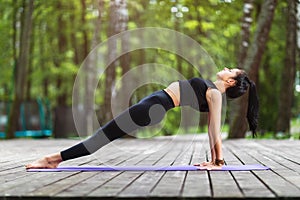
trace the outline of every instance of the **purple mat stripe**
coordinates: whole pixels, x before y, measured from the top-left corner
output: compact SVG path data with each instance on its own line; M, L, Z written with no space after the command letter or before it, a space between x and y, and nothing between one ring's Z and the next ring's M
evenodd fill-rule
M58 168L52 169L28 169L27 172L52 172L71 171L197 171L195 170L203 171L207 169L200 169L199 167L190 165L185 165L187 166L59 166ZM222 169L216 169L210 171L239 171L260 170L268 170L269 168L265 166L255 164L257 165L226 165L221 168Z

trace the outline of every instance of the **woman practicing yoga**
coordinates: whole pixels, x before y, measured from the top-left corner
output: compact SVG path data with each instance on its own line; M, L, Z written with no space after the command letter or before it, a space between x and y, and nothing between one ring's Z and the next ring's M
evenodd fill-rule
M222 100L222 93L226 93L228 98L237 98L244 94L249 87L248 107L247 116L250 129L254 135L257 127L258 105L258 99L255 85L247 76L244 70L236 69L225 69L217 73L217 80L213 82L199 78L193 78L189 80L184 80L171 83L168 87L163 90L155 92L146 97L136 104L130 107L115 118L96 131L96 133L82 142L58 153L46 156L32 163L25 166L27 169L34 168L55 168L63 161L89 155L93 153L110 142L142 127L159 123L163 118L167 111L177 106L189 106L201 112L208 112L208 131L211 154L211 161L196 164L208 169L220 168L224 163L222 148L222 140L220 136Z

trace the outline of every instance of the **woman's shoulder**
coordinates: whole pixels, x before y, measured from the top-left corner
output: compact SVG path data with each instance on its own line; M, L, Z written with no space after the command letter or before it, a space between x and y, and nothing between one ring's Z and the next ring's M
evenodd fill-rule
M207 90L206 94L206 98L209 103L213 102L218 103L222 101L222 96L221 92L217 89L213 88L211 88Z

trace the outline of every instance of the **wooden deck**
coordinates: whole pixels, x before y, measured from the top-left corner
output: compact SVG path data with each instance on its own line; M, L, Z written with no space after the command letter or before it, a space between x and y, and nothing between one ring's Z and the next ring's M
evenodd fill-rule
M46 154L56 152L78 142L74 140L28 140L23 139L19 140L0 141L0 199L114 199L118 198L125 199L205 199L216 198L223 199L242 198L261 199L265 198L280 199L300 199L300 141L256 140L224 140L224 155L226 164L261 164L269 166L272 170L262 171L235 171L207 172L203 171L133 172L26 172L24 168L25 164ZM104 147L93 155L66 162L62 165L98 165L102 164L113 165L187 165L206 160L208 147L206 138L193 135L164 137L149 139L120 139Z

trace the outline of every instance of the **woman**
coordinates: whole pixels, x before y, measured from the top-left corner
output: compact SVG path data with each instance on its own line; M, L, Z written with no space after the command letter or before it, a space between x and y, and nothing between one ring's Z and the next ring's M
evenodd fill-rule
M214 83L210 81L199 78L195 78L188 80L173 82L165 89L154 93L146 97L136 104L132 106L99 129L95 134L84 141L63 151L45 157L25 166L27 169L34 168L55 168L63 161L91 154L110 142L142 127L159 123L163 118L167 111L177 106L189 106L201 112L208 112L208 130L211 153L211 161L199 164L195 164L203 168L210 169L220 168L224 163L222 148L222 141L220 135L222 100L222 93L226 93L227 97L232 98L236 98L244 94L249 87L248 108L247 117L250 129L254 135L257 127L258 105L258 101L255 84L247 77L245 71L238 69L233 69L223 68L225 69L217 73L217 79Z

